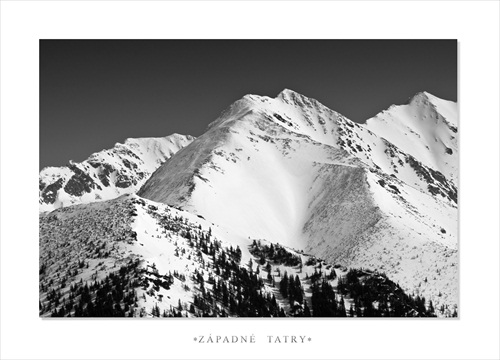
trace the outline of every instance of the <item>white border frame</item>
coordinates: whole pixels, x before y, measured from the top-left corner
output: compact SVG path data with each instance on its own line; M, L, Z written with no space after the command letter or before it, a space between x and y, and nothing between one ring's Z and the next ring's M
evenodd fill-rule
M312 2L117 2L2 1L1 6L1 336L1 357L12 359L83 359L106 358L129 359L189 358L224 359L264 358L421 359L499 359L499 233L498 228L499 170L499 5L498 1ZM339 321L334 319L297 321L274 319L243 320L135 321L103 320L45 321L38 318L38 206L37 202L38 158L38 40L60 38L74 39L85 38L261 38L388 39L435 38L458 39L460 46L460 131L461 135L460 228L461 277L460 320L443 321L379 320ZM199 334L224 334L256 335L259 344L196 344L192 338ZM265 335L307 334L314 340L301 346L265 344Z

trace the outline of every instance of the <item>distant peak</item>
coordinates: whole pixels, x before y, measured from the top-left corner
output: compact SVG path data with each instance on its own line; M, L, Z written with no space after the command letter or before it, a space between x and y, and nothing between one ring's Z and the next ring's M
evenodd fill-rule
M436 100L443 100L438 97L426 91L423 91L416 93L413 97L409 98L408 103L411 103L417 101L424 101L426 100L432 102Z
M295 96L302 96L302 95L290 89L286 88L285 87L277 96L277 98L282 98L284 99L289 98Z
M412 96L408 99L408 103L414 102L415 101L428 99L428 93L424 91L419 91L421 92L417 92L416 94Z
M293 104L302 106L305 104L311 104L311 102L315 102L317 101L313 99L294 91L286 88L280 92L277 96L276 99L278 99L284 102L289 104Z
M287 88L284 88L278 95L278 96L282 94L284 95L285 94L296 93L292 90Z

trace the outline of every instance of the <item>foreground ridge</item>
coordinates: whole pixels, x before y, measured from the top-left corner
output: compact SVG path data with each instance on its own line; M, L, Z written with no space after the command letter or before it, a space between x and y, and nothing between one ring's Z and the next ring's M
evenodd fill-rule
M421 297L408 295L384 274L364 269L347 269L339 265L333 266L313 256L261 240L253 240L247 248L234 247L225 239L219 239L203 219L165 205L155 204L136 197L124 197L99 204L99 211L90 211L83 205L57 210L43 219L41 227L50 227L58 233L51 243L51 250L58 256L41 258L40 277L40 315L56 317L100 317L104 316L161 317L224 317L228 316L247 317L372 317L376 316L417 317L435 316L433 304ZM71 240L71 245L80 249L80 258L70 257L62 239L64 231L80 230L79 235ZM114 230L105 234L111 238L103 240L86 230L91 222L111 224ZM138 233L127 225L131 219L141 217L143 222L147 217L153 227ZM51 275L50 268L64 263L70 270L63 277ZM174 254L172 258L163 257L172 249ZM72 225L61 227L59 221L68 222Z

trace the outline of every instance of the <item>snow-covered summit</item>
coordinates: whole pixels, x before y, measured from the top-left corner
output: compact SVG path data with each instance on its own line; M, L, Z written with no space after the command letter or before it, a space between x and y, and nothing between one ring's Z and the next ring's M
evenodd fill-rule
M278 98L279 98L286 102L291 102L295 99L305 98L305 96L293 90L286 88L285 88L275 97Z

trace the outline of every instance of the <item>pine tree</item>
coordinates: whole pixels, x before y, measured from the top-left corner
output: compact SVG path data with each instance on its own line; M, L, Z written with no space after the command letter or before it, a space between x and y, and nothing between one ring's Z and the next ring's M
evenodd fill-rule
M281 280L280 283L280 292L286 299L288 296L288 277L286 271L285 271L284 275Z
M338 306L337 313L338 313L337 316L341 317L345 317L347 316L346 313L344 298L345 297L341 296L341 299Z
M430 316L434 316L435 310L431 299L429 302L428 315Z
M157 303L156 303L152 310L152 316L155 317L160 317L160 310Z
M363 313L362 315L361 305L359 301L359 299L358 297L355 301L354 306L355 304L355 311L356 317L362 317Z
M311 317L311 313L309 308L307 304L307 301L304 300L303 305L304 303L304 317Z
M329 278L330 279L334 280L335 278L336 280L337 276L335 270L332 268Z
M303 299L303 291L300 279L299 278L297 274L295 277L294 283L295 281L294 287L295 292L294 297L297 302L302 303Z

